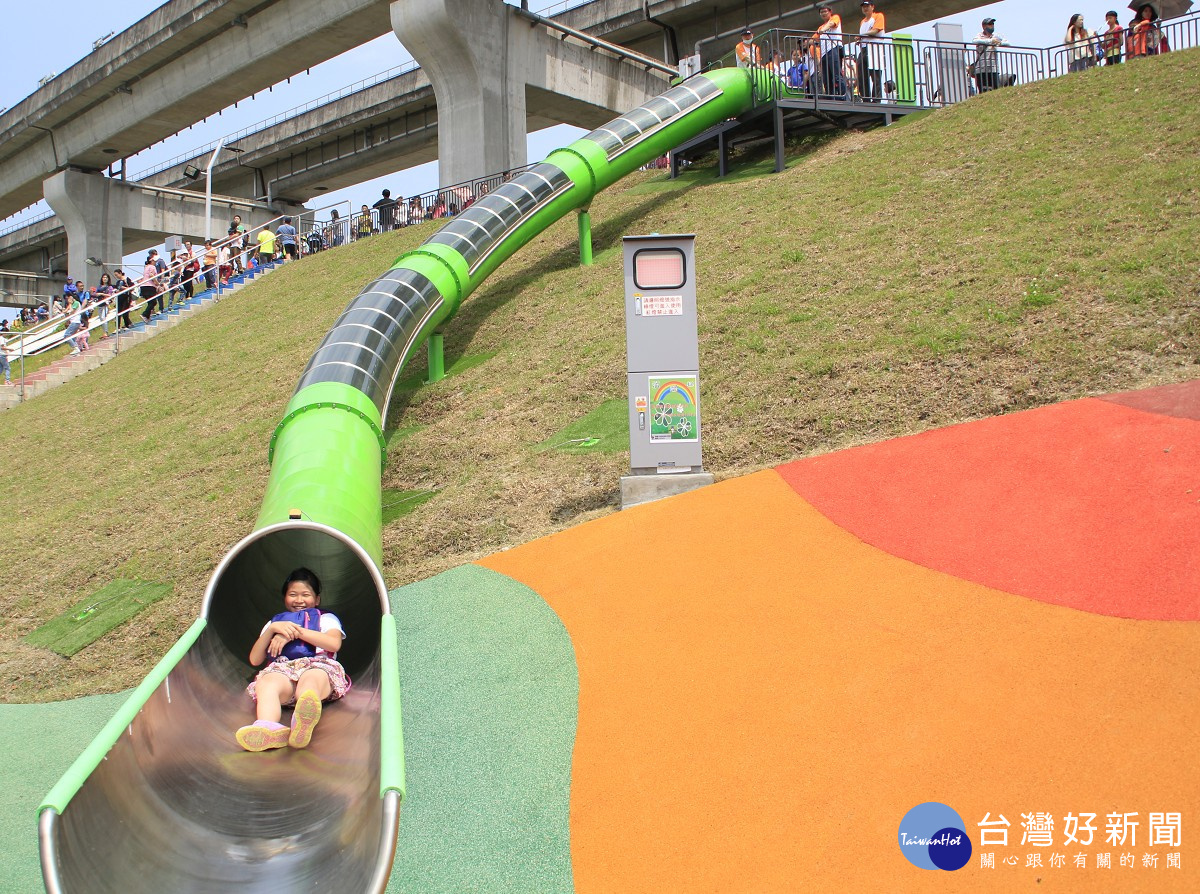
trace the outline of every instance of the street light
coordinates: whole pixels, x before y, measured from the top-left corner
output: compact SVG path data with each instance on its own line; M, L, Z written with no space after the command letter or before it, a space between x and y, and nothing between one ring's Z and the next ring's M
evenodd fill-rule
M87 256L85 260L86 265L95 268L101 268L106 271L109 269L120 269L124 263L123 261L113 262L106 262L94 256Z
M224 141L225 137L221 137L210 159L205 171L206 187L205 220L205 235L206 243L211 237L211 206L212 190L211 173L220 152L224 145Z

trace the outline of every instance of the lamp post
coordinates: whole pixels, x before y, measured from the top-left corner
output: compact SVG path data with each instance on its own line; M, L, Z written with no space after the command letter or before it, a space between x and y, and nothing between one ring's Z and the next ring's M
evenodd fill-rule
M205 171L206 186L205 205L205 237L206 241L211 239L211 208L212 190L211 173L220 152L224 145L224 136L218 142L216 147L210 159Z

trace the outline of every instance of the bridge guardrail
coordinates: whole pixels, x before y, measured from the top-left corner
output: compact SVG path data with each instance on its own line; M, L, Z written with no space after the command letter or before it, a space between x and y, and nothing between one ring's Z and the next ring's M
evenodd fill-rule
M316 108L368 89L386 81L410 72L421 67L414 61L394 67L305 103L253 124L166 161L136 172L131 176L135 179L145 179L179 164L190 161L210 153L221 143L228 148L231 144L265 130L277 124L300 116Z

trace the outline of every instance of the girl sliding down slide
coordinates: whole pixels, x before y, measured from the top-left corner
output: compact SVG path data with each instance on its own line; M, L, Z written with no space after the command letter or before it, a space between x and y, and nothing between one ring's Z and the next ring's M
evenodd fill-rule
M234 737L245 750L255 752L284 747L305 748L309 743L314 729L321 716L323 702L340 699L351 687L351 682L336 657L345 635L340 621L335 614L320 612L320 580L308 568L298 568L290 573L283 584L282 591L286 611L276 615L267 623L252 647L249 658L252 665L261 665L269 656L271 661L247 687L247 692L257 703L257 722L237 730ZM294 703L291 728L281 724L282 707Z

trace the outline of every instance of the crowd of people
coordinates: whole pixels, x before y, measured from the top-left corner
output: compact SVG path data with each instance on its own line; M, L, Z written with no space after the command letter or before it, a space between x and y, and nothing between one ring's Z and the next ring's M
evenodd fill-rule
M1134 58L1157 55L1170 49L1163 32L1158 12L1152 4L1146 3L1141 5L1127 25L1122 26L1118 12L1110 9L1105 15L1105 27L1099 30L1088 30L1082 14L1074 14L1069 21L1063 44L1068 51L1069 71L1075 72L1098 65L1120 65L1125 58Z
M75 355L89 348L91 330L99 328L99 340L109 337L109 314L115 316L117 331L133 328L132 312L140 309L140 318L144 323L190 301L196 292L214 288L263 265L291 260L360 239L416 224L454 216L489 192L496 183L512 179L513 172L405 199L393 197L386 188L374 206L362 205L360 214L343 218L335 208L326 222L314 219L311 229L301 236L290 216L283 217L276 228L263 227L253 236L239 215L233 215L224 238L197 245L189 238L163 256L157 249L150 249L140 272L117 269L102 274L99 285L88 289L82 280L69 279L61 295L34 308L23 308L13 320L0 320L0 341L7 345L6 333L19 333L55 320Z
M305 253L313 253L353 241L423 223L455 216L472 205L490 191L493 180L506 181L515 175L509 172L496 178L488 178L466 185L445 188L423 195L393 197L389 189L382 189L381 198L371 205L363 203L359 212L350 218L342 218L337 209L332 209L330 220L323 222L314 221L312 228L303 238Z
M814 97L818 96L850 101L878 102L894 98L895 84L884 79L888 47L885 14L876 10L872 0L862 0L860 7L862 15L857 35L848 46L841 18L829 5L818 6L819 23L813 32L800 33L788 59L780 49L773 52L770 59L764 59L761 49L755 44L753 29L746 28L733 52L738 67L766 66L790 87Z
M117 268L101 273L98 285L88 288L82 280L68 278L61 295L33 308L22 308L13 321L0 320L0 336L6 384L10 384L8 362L20 338L4 338L5 333L19 333L49 323L48 331L62 332L56 341L70 346L70 356L89 350L93 329L101 341L111 335L109 317L115 317L115 331L131 330L135 325L130 315L140 309L140 320L145 323L189 302L198 291L212 290L238 276L275 261L294 260L300 256L300 239L291 217L284 217L275 230L265 226L252 238L240 215L234 215L223 239L207 239L201 246L186 238L166 251L170 257L163 257L156 247L149 250L140 271Z
M765 58L763 48L755 43L752 29L746 29L734 49L733 58L739 67L767 67L790 88L814 97L866 102L895 101L896 83L885 75L891 54L884 13L876 9L872 0L862 0L858 33L847 38L841 17L829 5L816 8L820 20L813 31L797 33L789 58L784 55L793 38L785 39L785 46ZM1156 6L1144 2L1126 25L1121 25L1118 11L1107 11L1103 30L1089 30L1081 13L1071 16L1062 44L1069 73L1100 65L1120 65L1125 59L1156 55L1169 50ZM971 43L974 53L965 61L973 92L981 93L1016 83L1015 74L1004 72L1000 53L1011 44L996 32L996 19L989 16L982 21L982 29Z

